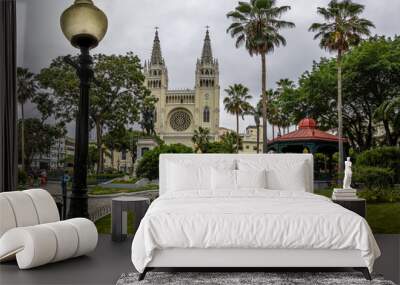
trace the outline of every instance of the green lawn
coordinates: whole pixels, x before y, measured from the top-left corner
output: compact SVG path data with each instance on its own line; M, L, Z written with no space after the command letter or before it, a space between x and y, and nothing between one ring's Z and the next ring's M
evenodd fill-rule
M95 224L97 228L99 234L110 234L111 232L111 215L109 214L95 222ZM134 216L131 212L128 212L128 234L133 234L134 230L133 228Z
M132 184L136 183L139 179L140 178L131 178L127 180L119 179L117 179L112 181L111 184Z
M373 233L390 234L400 234L400 203L398 202L396 203L371 203L367 204L367 220L372 229Z
M108 194L125 193L140 192L138 191L154 190L159 188L158 184L148 184L146 185L135 189L119 188L105 188L98 186L91 187L89 191L89 194L94 195L104 195Z
M400 202L388 203L367 203L367 220L371 228L374 233L387 234L400 234ZM314 190L315 194L323 195L330 198L333 190L331 189L322 189L320 190Z

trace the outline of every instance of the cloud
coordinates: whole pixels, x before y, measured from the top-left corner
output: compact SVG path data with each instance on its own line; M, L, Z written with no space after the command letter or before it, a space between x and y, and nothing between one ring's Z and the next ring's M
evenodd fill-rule
M160 27L160 36L162 52L168 67L170 88L193 88L194 82L196 58L200 57L206 25L209 25L213 51L213 55L220 61L220 71L221 101L225 95L224 89L230 84L241 83L248 86L254 98L253 103L257 101L261 90L260 77L260 57L250 57L244 49L235 49L234 40L225 32L230 23L225 14L237 5L238 0L149 0L143 1L121 0L94 0L95 4L105 12L109 20L109 29L105 38L93 52L111 54L118 54L130 51L135 53L143 60L149 59L153 40L155 26ZM48 64L57 56L77 52L67 42L60 29L59 18L63 10L71 4L73 0L17 0L18 28L18 63L37 72ZM283 18L295 23L297 28L281 31L287 40L287 46L276 49L274 53L267 55L268 88L275 88L275 82L281 78L289 78L296 81L300 74L311 67L313 60L317 60L322 56L331 56L318 47L318 42L313 40L313 34L307 31L310 24L322 20L316 13L317 7L326 5L329 0L279 0L277 5L290 5L292 8ZM357 1L367 7L363 16L371 20L377 26L373 33L393 36L400 28L397 12L400 11L400 1L394 0L377 1L371 0ZM233 116L221 112L221 126L234 128L235 121ZM253 122L252 118L246 118L245 122L241 122L242 129ZM35 109L32 105L27 114L35 115Z

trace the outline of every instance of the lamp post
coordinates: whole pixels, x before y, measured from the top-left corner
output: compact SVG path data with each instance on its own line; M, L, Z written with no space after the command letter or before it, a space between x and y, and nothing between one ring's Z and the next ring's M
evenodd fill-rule
M69 218L78 217L88 217L87 174L88 144L89 128L88 130L89 110L89 95L90 83L93 78L93 71L91 67L92 61L89 50L97 46L104 36L107 30L108 24L106 15L94 5L92 0L75 0L74 4L65 10L60 18L61 28L65 36L75 48L79 48L81 52L78 62L74 62L70 57L65 57L65 61L74 67L80 80L80 91L78 111L75 130L75 145L74 166L73 183L68 216Z

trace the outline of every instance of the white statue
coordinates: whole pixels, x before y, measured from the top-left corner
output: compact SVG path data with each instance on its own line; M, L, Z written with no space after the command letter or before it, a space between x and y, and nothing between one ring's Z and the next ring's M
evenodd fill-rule
M343 189L353 189L351 188L352 170L352 162L350 161L350 157L347 157L347 159L345 162L344 180L343 181Z

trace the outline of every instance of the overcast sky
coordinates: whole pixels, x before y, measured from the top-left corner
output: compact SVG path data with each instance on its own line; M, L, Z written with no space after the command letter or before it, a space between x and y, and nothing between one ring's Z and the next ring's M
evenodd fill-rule
M109 21L109 28L105 37L93 53L122 54L132 50L143 61L149 59L154 35L154 27L158 25L162 51L169 71L169 89L193 88L194 82L196 60L201 54L206 25L210 25L210 33L214 58L218 58L220 66L221 106L221 127L235 128L235 118L223 111L222 100L225 95L224 89L232 83L241 83L248 86L253 97L253 103L257 101L260 93L261 86L260 72L261 66L259 57L250 57L244 48L236 49L232 38L225 32L230 23L225 14L237 5L237 0L96 0L95 4L106 13ZM48 66L52 59L58 56L76 52L65 39L60 29L59 18L63 10L71 4L73 0L17 0L18 34L18 64L38 73L41 68ZM322 56L332 56L319 48L318 42L313 40L313 34L307 31L312 22L323 20L315 13L318 6L327 6L328 0L278 0L278 5L288 5L293 8L282 18L296 23L296 28L281 31L287 41L287 46L275 50L273 54L269 54L267 58L268 88L275 87L275 82L281 78L289 78L296 82L300 74L311 67L313 60L318 60ZM376 27L371 33L392 36L400 32L400 23L399 18L400 0L357 0L366 6L363 16L372 21ZM254 122L251 117L241 122L241 129ZM32 105L27 113L32 116L36 113Z

